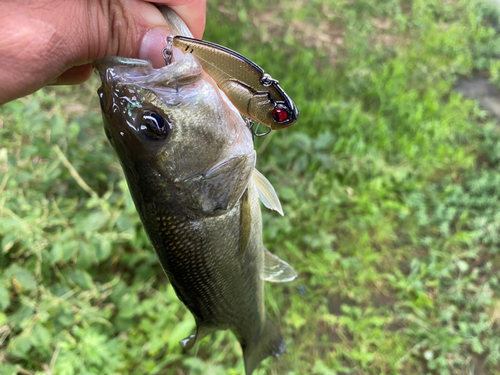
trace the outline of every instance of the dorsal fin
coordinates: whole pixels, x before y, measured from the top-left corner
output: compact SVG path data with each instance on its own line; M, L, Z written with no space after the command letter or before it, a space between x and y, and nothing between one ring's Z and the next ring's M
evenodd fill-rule
M297 276L297 272L289 264L282 260L277 256L273 254L268 250L264 248L264 265L261 277L264 281L275 282L286 282L293 281Z
M253 176L254 181L257 188L258 194L260 199L265 206L270 209L275 210L283 216L285 216L282 209L281 204L275 190L269 181L256 169L254 169Z

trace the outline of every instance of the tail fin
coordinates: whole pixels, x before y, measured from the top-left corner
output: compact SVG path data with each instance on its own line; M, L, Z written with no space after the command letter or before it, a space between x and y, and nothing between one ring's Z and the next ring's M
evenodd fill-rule
M259 365L261 361L270 356L278 357L286 351L286 345L277 326L272 321L267 315L266 317L266 321L262 330L259 340L256 341L243 346L243 354L244 358L246 375L251 375L255 368Z

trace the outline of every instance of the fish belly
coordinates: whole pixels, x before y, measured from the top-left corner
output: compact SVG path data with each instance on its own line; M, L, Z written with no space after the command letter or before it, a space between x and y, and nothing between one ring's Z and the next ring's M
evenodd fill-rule
M239 252L240 232L240 205L238 204L230 211L221 215L193 220L177 209L158 209L159 205L154 205L157 209L154 217L145 218L149 223L145 226L162 265L178 296L194 316L197 324L197 333L186 341L186 349L190 349L194 344L212 331L229 329L233 331L243 348L247 375L265 358L272 355L277 357L284 352L285 346L279 330L264 312L264 293L263 282L260 276L263 268L264 255L263 251L261 215L257 192L250 184L252 223L250 238L246 250L243 255Z

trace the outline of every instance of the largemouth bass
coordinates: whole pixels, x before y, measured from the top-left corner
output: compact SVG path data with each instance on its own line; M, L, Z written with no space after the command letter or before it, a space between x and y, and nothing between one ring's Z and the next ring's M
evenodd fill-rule
M189 54L160 69L154 69L149 62L142 60L108 57L95 62L94 67L100 74L102 85L99 89L105 132L121 163L140 218L164 270L179 298L193 314L197 327L196 333L180 343L187 350L212 331L229 329L235 334L243 349L246 375L250 375L264 358L283 354L286 347L278 328L265 313L263 280L280 282L293 280L297 274L289 265L265 249L263 244L261 215L259 198L269 207L282 213L279 201L271 185L255 168L256 154L253 147L252 135L239 113L202 68L196 57Z

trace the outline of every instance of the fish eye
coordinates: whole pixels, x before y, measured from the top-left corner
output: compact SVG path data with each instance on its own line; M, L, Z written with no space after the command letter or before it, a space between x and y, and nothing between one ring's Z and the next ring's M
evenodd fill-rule
M149 131L155 138L163 138L169 135L171 127L168 121L162 116L158 112L150 110L145 110L142 115L142 118L145 124L145 126ZM142 125L141 128L145 128Z

